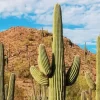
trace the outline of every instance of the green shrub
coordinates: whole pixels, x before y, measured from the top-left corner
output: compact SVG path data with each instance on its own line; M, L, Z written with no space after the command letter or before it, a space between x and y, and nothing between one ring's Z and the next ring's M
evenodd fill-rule
M85 77L81 75L80 74L76 82L76 83L71 86L68 86L66 89L67 100L80 100L81 92L83 90L88 90L88 86L86 82Z

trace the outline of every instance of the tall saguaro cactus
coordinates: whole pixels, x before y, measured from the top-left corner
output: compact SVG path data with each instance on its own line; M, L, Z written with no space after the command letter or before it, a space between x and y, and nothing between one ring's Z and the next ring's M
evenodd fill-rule
M79 56L76 56L72 65L69 69L67 73L65 73L64 54L64 49L63 36L62 19L62 15L61 8L59 4L56 4L54 10L53 28L53 37L52 54L52 64L50 67L50 63L45 49L44 45L40 45L39 48L39 55L38 59L39 67L40 71L39 71L36 66L35 68L34 66L30 67L30 72L34 78L37 82L43 85L48 85L49 87L49 95L48 99L51 100L65 100L65 93L66 89L65 87L73 84L76 80L79 72L80 64L80 60Z

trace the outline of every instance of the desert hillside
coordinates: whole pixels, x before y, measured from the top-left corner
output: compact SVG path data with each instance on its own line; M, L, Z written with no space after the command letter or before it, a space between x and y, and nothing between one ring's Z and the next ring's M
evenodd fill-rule
M38 30L33 28L19 27L13 27L5 31L1 32L0 33L0 43L1 41L4 45L5 51L5 56L8 57L8 62L5 67L5 82L8 82L8 79L11 72L14 72L16 75L16 87L15 100L28 100L28 96L30 96L32 92L32 85L31 76L29 70L30 66L35 65L37 66L38 65L37 61L38 55L38 50L39 44L44 44L46 48L48 56L51 62L52 54L52 47L51 49L52 43L52 33L48 33L48 31L46 30ZM82 49L77 45L73 43L69 39L64 37L64 52L66 69L67 71L67 67L70 67L72 63L73 59L75 55L80 55L81 59L81 63L80 72L81 75L84 75L84 71L85 73L88 69L89 70L92 72L93 78L95 80L96 73L95 72L95 54L90 53L92 52L87 51L87 57L85 61L84 56L84 50Z

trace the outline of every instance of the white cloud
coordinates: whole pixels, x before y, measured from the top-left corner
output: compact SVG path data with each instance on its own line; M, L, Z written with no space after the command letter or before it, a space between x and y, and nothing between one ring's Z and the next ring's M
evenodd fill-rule
M76 28L77 29L72 29L64 28L64 35L71 39L74 43L81 44L87 41L88 41L90 45L91 44L95 45L91 42L92 40L95 41L96 39L96 38L100 32L100 1L98 0L48 0L50 1L46 0L0 0L0 17L5 18L9 16L13 16L20 17L23 15L26 19L28 18L34 20L36 23L46 25L52 25L52 18L53 8L56 3L60 3L62 8L63 22L64 25L70 25L68 24L75 25L83 25L84 27L80 29ZM47 27L50 32L52 28L47 26L44 27L47 29Z
M69 38L75 43L79 44L83 44L85 42L90 42L95 41L97 37L99 34L99 28L98 30L96 29L87 29L89 30L81 29L77 29L73 30L69 29L64 29L64 36L65 36Z

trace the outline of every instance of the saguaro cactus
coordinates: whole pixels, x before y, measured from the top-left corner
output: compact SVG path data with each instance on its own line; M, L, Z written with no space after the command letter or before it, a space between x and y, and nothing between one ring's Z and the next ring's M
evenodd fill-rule
M86 43L85 41L84 50L84 58L86 62L87 54L87 50Z
M85 91L82 91L81 94L81 100L86 100L86 98Z
M4 48L3 44L0 44L0 100L5 100L4 93Z
M7 100L14 100L14 96L13 95L14 94L14 85L15 85L15 74L11 74L10 81L9 81L9 90L7 85L4 85L4 61L6 61L4 60L4 47L3 44L0 44L0 100L6 100L7 97ZM4 92L4 91L6 91ZM5 89L5 90L4 90ZM8 92L8 93L7 93Z
M10 77L9 83L9 87L8 92L7 100L14 100L14 93L15 81L15 74L13 72Z
M89 72L86 72L85 74L85 78L88 85L90 89L95 90L96 89L96 85L94 81L92 79Z
M98 36L97 43L97 48L96 61L96 100L100 100L100 36Z
M96 100L100 100L100 36L98 36L97 41L97 47L96 60L96 86L95 84L96 90ZM88 84L94 83L90 81L87 82L91 82Z
M30 67L30 72L34 78L37 82L43 85L48 85L49 87L49 95L48 99L51 100L65 100L65 96L66 86L71 85L76 81L79 71L80 65L80 60L79 56L76 56L72 65L69 69L67 74L65 73L64 54L64 48L63 37L62 20L61 8L59 4L56 4L54 10L53 28L53 37L52 54L52 63L51 67L49 61L44 45L40 45L39 48L39 55L38 59L39 67L40 71L39 71L36 66L35 68L34 66Z
M7 100L8 90L8 84L5 84L5 100Z
M96 90L96 85L94 81L92 79L89 72L86 72L85 74L85 78L87 83L89 87L89 92L88 90L87 96L88 100L92 100L92 90Z

